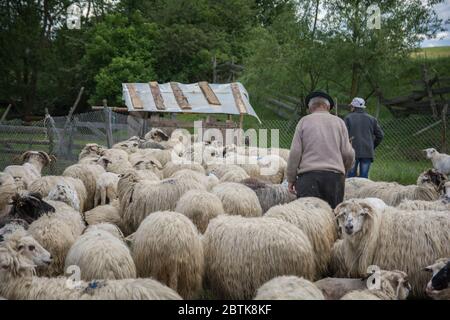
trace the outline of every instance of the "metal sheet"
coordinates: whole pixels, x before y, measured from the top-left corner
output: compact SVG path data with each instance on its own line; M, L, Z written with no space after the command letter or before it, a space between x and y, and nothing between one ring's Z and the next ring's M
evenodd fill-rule
M159 84L159 88L164 102L165 110L158 110L157 108L150 89L149 83L133 83L136 93L142 105L142 109L136 108L140 106L134 106L128 88L127 83L123 83L123 98L127 107L129 112L136 111L157 112L180 113L195 113L218 114L226 114L237 115L241 114L236 104L233 94L231 84L208 84L214 93L221 105L210 104L203 93L198 83L188 84L177 83L192 109L181 109L173 93L170 83ZM236 84L241 94L242 100L246 109L244 113L255 117L260 121L252 106L250 105L248 93L242 84L238 82Z

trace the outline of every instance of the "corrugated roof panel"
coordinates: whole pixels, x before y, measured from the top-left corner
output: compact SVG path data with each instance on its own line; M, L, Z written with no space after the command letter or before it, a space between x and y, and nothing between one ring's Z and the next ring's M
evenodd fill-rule
M191 109L182 109L174 94L172 87L170 83L159 84L159 88L163 103L164 109L157 108L154 98L155 90L152 95L150 83L123 83L123 98L129 111L165 112L172 113L194 113L225 114L238 115L242 113L253 116L259 119L251 105L250 105L248 93L242 84L237 82L233 86L239 91L243 106L239 107L233 95L232 84L207 84L220 104L210 104L207 98L198 83L189 84L175 83L182 93Z

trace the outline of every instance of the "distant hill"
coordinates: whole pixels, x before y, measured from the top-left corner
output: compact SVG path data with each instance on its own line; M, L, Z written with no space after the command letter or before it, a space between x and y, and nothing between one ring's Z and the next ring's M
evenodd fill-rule
M413 59L414 58L427 58L431 59L440 58L450 57L450 46L444 46L442 47L436 47L422 48L418 51L412 54Z

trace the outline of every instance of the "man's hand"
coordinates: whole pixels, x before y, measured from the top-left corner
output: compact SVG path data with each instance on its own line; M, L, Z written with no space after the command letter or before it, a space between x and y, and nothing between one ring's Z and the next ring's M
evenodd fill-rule
M290 182L288 184L288 191L293 194L296 194L295 185L294 183Z

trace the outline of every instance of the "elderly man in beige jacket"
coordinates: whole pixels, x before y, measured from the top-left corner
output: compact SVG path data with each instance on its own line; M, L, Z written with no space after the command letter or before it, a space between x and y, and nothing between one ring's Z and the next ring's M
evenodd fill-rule
M351 144L346 126L343 120L329 112L334 106L334 101L328 94L318 91L307 96L306 103L311 114L302 118L297 125L291 146L287 169L287 175L289 191L297 194L297 198L306 197L316 197L325 200L333 209L343 201L345 185L345 175L353 166L355 154Z

